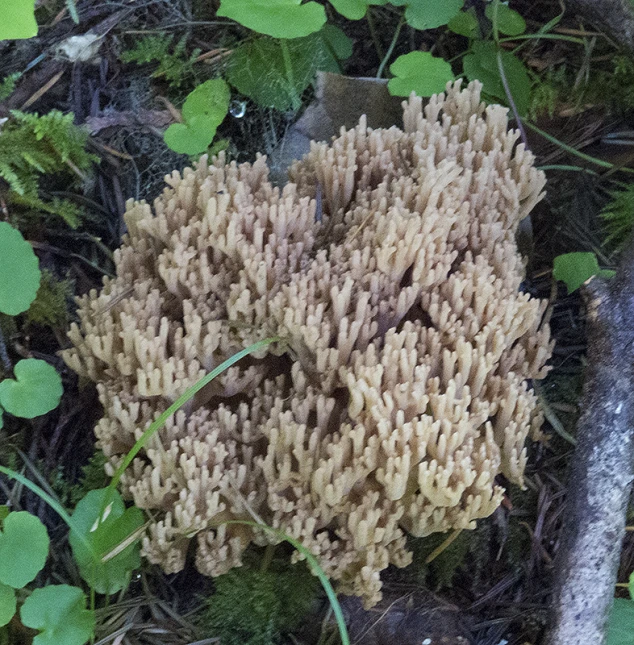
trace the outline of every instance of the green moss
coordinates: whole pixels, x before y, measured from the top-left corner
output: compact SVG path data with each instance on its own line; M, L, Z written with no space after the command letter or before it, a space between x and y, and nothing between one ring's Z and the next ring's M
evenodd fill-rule
M26 314L27 322L56 327L66 327L68 320L68 304L73 295L73 284L68 280L58 280L50 271L44 270L42 274L42 280L35 300L31 305Z
M436 533L424 538L412 539L409 545L413 554L413 561L410 570L417 582L428 585L437 590L451 586L455 573L463 563L470 549L472 531L461 531L457 538L429 563L425 560L451 536L451 532L445 533Z
M297 627L310 608L320 588L318 579L311 574L306 564L302 562L292 565L286 559L273 562L266 571L259 571L256 567L246 566L234 569L215 580L216 591L209 600L200 620L201 638L217 637L223 645L274 645L280 642L283 634Z

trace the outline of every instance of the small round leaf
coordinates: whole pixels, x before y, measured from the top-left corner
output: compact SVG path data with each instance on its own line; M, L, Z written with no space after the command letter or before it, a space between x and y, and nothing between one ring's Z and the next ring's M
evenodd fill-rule
M50 543L46 528L38 518L30 513L21 511L22 512L11 512L3 522L2 531L0 535L0 582L13 588L20 589L33 580L45 565Z
M94 612L86 608L86 598L81 589L67 585L50 585L43 588L35 589L21 607L20 616L23 625L41 632L33 639L33 645L85 645L93 635L95 626L95 617Z
M35 298L40 284L41 274L38 260L31 246L23 237L19 231L6 222L0 222L0 312L13 316L26 311Z
M6 625L11 621L16 611L17 603L14 589L8 586L0 583L0 628Z
M228 84L222 79L211 79L197 86L187 97L183 106L182 111L183 118L186 123L194 117L205 115L217 125L223 121L228 111L230 99L230 90Z
M221 0L220 7L217 12L218 16L229 18L256 32L283 39L303 37L320 30L326 21L326 14L323 6L313 1L302 4L302 0Z
M14 369L15 379L5 379L0 382L0 406L12 415L24 418L33 418L47 413L57 407L63 392L62 380L54 367L44 361L37 359L25 359L18 362Z
M441 58L435 57L427 52L416 51L400 56L390 67L390 71L396 76L388 81L388 91L394 96L408 96L413 92L422 97L426 97L444 91L447 83L455 78L450 65Z

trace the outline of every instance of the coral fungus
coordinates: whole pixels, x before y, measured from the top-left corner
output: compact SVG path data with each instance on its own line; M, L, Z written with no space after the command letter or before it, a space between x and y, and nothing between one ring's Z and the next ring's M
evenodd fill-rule
M504 493L495 476L522 484L526 436L542 422L529 380L543 378L551 348L544 303L519 290L525 269L515 241L516 227L541 197L545 179L508 124L506 108L480 102L480 86L455 84L425 104L414 96L404 106L404 129L371 130L362 122L330 143L314 143L309 154L289 169L290 181L281 190L270 185L264 156L249 164L226 164L222 157L165 178L169 186L153 205L129 201L125 218L129 230L116 254L117 276L80 301L80 323L69 332L74 348L64 352L67 365L96 382L105 413L95 429L98 441L113 469L143 431L183 390L237 351L266 336L280 336L283 342L228 370L171 419L140 454L122 478L123 491L153 517L143 544L144 555L171 573L183 568L189 540L197 540L196 561L199 571L215 577L238 565L249 543L264 544L275 538L259 529L224 522L256 516L304 543L342 592L360 595L368 607L381 597L380 573L391 563L403 567L411 560L405 538L473 526L475 520L493 513Z

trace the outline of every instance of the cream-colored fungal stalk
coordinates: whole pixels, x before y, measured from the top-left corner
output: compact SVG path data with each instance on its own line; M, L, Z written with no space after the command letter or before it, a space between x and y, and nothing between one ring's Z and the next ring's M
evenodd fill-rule
M228 370L171 419L133 463L122 480L123 492L154 518L142 545L145 556L171 573L182 569L190 540L197 541L196 564L201 572L215 577L240 564L249 543L263 545L273 539L269 533L225 521L257 517L304 543L343 592L360 595L368 607L381 599L380 573L390 564L405 566L410 560L405 538L473 526L476 519L492 514L504 495L497 476L521 484L526 460L525 439L542 422L530 380L544 377L551 348L544 303L520 291L525 266L515 244L516 227L542 196L544 177L507 123L507 109L480 102L480 85L456 83L426 104L414 96L404 106L404 129L369 130L363 122L328 144L314 143L309 154L290 169L291 181L281 190L270 185L264 156L249 164L226 164L223 157L166 177L168 187L153 205L129 201L125 218L129 230L116 254L116 277L80 300L80 323L69 331L74 347L63 354L68 366L97 383L105 414L95 429L111 473L151 421L203 375L237 351L266 336L279 335L284 342Z

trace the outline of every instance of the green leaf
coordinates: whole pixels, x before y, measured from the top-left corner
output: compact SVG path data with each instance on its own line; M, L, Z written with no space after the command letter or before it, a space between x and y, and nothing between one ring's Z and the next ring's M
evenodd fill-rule
M332 30L328 30L325 34L321 32L302 38L281 41L263 37L240 45L234 51L227 70L227 80L243 94L248 96L261 106L274 108L282 111L297 106L298 99L311 82L318 69L332 70L333 57L324 41L332 35ZM287 50L289 58L285 57L284 46Z
M366 16L367 10L370 5L385 5L388 0L330 0L330 4L334 7L336 11L345 17L350 20L358 20Z
M23 587L33 580L45 565L50 543L46 528L37 517L27 512L11 512L3 522L3 527L0 536L0 583L18 589Z
M183 106L182 111L183 119L187 122L194 117L205 115L211 119L219 125L223 120L227 113L230 100L230 89L226 82L222 79L211 79L197 86L187 97Z
M464 57L463 64L464 73L470 81L478 79L483 85L483 91L490 96L508 105L508 101L498 66L498 50L500 55L510 92L520 116L526 115L530 104L530 96L532 84L524 64L512 54L498 49L494 43L486 41L477 41L473 43L471 53Z
M14 369L15 379L4 379L0 384L0 406L12 415L24 418L33 418L47 413L55 408L59 403L63 390L61 379L54 367L44 361L37 359L23 359L16 364Z
M444 91L447 82L452 81L454 77L450 64L440 58L435 57L427 52L416 51L401 56L392 63L389 70L396 76L388 81L388 91L395 96L408 96L413 92L422 97L426 97Z
M554 258L553 269L553 275L555 279L565 282L569 294L580 287L590 278L594 276L609 278L615 275L615 272L611 270L605 270L600 268L595 254L591 252L574 252L561 255Z
M7 625L11 620L16 612L17 602L14 590L8 586L0 583L0 627Z
M502 3L496 0L494 2L486 5L485 14L488 19L495 23L499 32L509 36L515 36L524 33L526 29L526 24L524 18L517 12L509 8L508 5ZM497 13L495 5L497 2Z
M632 572L629 577L628 584L628 591L630 595L630 599L634 599L634 572Z
M76 528L86 538L100 558L107 556L117 547L119 547L144 524L143 512L135 506L127 509L117 491L112 495L100 522L98 522L108 489L104 488L91 491L79 502L72 517ZM97 566L94 562L92 555L81 540L78 534L71 530L69 540L82 578L99 593L110 594L117 592L126 586L131 572L140 566L139 545L139 536L128 545L118 554Z
M616 598L609 616L606 645L634 645L634 602L628 599Z
M0 222L0 312L13 316L26 311L35 299L40 284L41 274L38 260L31 246L23 237L19 231L6 222Z
M300 0L221 0L220 7L217 12L218 16L232 19L246 27L259 33L282 39L303 37L320 30L327 20L324 7L313 1L302 4Z
M94 632L95 624L95 617L94 612L86 608L86 598L81 589L67 585L50 585L43 588L35 589L31 595L26 599L20 610L20 618L24 626L34 629L40 632L33 640L33 645L83 645L90 640Z
M419 30L424 30L436 28L447 24L460 10L464 4L464 0L391 0L391 4L398 6L406 5L405 16L408 25L413 28Z
M164 141L168 147L178 153L194 155L204 152L211 143L216 133L217 128L223 121L228 111L230 98L230 88L223 79L212 79L196 87L188 96L182 108L182 114L184 122L170 125L164 134Z
M473 8L468 9L470 10L459 12L448 21L447 27L450 31L468 38L475 38L478 33L479 24Z
M38 32L38 27L34 16L35 4L35 0L0 0L0 12L2 16L0 23L0 41L14 39L26 39L36 36Z
M323 28L317 35L321 36L329 54L337 61L342 61L351 57L353 53L353 44L351 39L339 28L333 25L326 24ZM327 71L323 67L328 63L324 62L320 69Z

